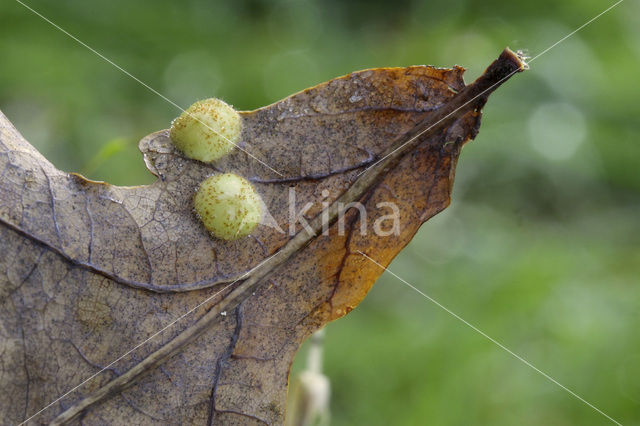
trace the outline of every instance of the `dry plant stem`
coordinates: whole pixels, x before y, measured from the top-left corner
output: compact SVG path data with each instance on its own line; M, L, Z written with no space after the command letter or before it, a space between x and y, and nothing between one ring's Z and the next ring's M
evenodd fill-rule
M381 156L382 160L363 172L350 188L328 207L330 222L334 221L348 203L359 200L403 155L412 150L426 137L446 127L452 121L466 112L481 107L491 92L515 73L526 69L526 65L521 57L507 48L502 53L475 82L467 86L444 105L428 114L425 119L400 138ZM248 278L241 282L194 324L186 329L165 345L148 356L128 371L68 408L52 421L51 425L59 425L69 421L86 409L112 395L117 393L134 384L138 378L167 359L184 346L199 336L213 324L221 319L221 313L232 310L251 295L263 283L265 278L306 245L318 234L322 231L323 221L322 214L318 214L309 224L312 232L303 229L292 238L284 247L253 270Z

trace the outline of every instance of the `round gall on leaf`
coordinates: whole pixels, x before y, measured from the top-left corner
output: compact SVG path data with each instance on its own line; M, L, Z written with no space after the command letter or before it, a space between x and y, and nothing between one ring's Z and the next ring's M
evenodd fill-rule
M237 175L230 173L211 176L202 182L194 198L195 210L207 230L216 237L225 240L234 240L247 236L256 228L262 216L261 199L249 181Z
M235 146L240 137L241 131L241 116L230 106L220 99L211 98L194 103L177 118L173 121L170 131L170 137L177 148L190 158L205 162L212 162L229 153Z

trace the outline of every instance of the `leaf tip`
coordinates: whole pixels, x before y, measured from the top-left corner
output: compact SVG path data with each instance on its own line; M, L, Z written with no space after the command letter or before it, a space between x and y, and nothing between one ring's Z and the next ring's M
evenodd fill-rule
M508 47L506 47L502 53L502 55L505 55L505 59L510 61L516 65L518 72L524 71L529 69L529 65L528 65L527 61L530 57L525 50L516 50L515 52Z

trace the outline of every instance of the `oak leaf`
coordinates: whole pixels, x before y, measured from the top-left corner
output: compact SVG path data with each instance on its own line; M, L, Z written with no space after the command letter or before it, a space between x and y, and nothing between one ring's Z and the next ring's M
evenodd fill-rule
M86 424L125 423L134 424L280 424L284 417L289 368L299 344L321 326L348 313L362 300L382 270L360 253L386 266L410 240L422 223L449 205L456 162L462 146L478 133L482 105L497 86L525 66L520 57L507 49L474 84L464 85L462 68L443 69L425 66L365 70L326 82L255 111L241 113L243 128L238 150L211 165L183 157L163 130L145 137L139 144L147 166L159 179L149 186L118 187L57 170L0 114L0 383L0 413L5 423L62 423L81 420ZM251 180L264 202L270 218L250 236L233 241L221 241L208 234L191 209L194 192L205 177L229 171ZM397 230L384 219L389 214L388 202L400 213ZM351 202L360 202L364 209L348 208Z

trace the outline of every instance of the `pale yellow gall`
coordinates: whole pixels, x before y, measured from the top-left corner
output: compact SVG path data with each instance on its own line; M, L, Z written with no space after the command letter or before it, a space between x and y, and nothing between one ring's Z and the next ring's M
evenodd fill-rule
M190 158L205 162L212 162L226 155L233 149L240 138L241 130L241 116L230 106L220 99L211 98L194 103L173 122L170 131L170 137L177 148Z
M225 173L210 177L202 182L194 198L195 211L208 231L217 238L225 240L234 240L247 236L256 228L262 216L262 203L260 197L248 180L232 173Z

